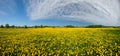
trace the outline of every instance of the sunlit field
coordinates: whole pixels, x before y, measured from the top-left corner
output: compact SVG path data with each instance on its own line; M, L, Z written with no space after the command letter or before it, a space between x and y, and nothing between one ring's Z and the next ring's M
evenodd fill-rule
M9 55L14 56L47 56L119 56L120 54L120 29L116 28L26 28L28 29L22 28L0 28L0 56L5 56Z

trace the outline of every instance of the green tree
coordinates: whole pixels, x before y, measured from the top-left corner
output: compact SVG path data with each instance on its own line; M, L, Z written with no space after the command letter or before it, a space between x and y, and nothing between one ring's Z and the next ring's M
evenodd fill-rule
M12 25L11 28L15 28L15 25Z
M24 28L28 28L27 24L26 26L25 24Z
M33 27L38 28L38 26L36 25Z
M10 27L9 24L6 24L5 27L8 28Z
M102 25L90 25L86 26L86 28L101 28L105 26Z
M43 28L45 26L41 25L40 28Z
M5 27L3 26L2 24L0 27L3 28Z
M76 26L71 25L67 25L63 27L70 28L74 28Z

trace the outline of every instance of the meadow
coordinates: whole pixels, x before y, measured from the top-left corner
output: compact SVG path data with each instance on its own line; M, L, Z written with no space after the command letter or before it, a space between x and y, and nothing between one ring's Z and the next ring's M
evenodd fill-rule
M26 28L28 29L22 28L0 28L0 56L119 56L120 54L120 29L118 28Z

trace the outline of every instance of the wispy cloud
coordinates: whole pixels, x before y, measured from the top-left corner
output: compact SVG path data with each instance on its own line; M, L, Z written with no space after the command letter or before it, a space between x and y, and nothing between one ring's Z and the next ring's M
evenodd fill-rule
M96 24L111 25L116 25L120 24L119 22L120 18L120 1L118 0L27 0L29 1L24 1L26 4L26 10L29 17L34 20L38 19L42 19L50 17L59 17L66 18L68 20L72 20L79 21L84 20L88 22L90 22Z
M0 16L10 15L14 13L16 9L16 4L15 0L0 0Z

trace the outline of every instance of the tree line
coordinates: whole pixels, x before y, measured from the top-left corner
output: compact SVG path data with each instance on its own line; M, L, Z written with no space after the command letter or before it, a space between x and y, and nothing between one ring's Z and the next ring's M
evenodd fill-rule
M6 24L4 25L0 25L0 28L41 28L50 27L54 28L55 27L60 27L58 26L52 26L42 25L38 25L30 26L26 25L22 26L18 26Z
M0 25L0 28L48 28L46 27L53 28L120 28L120 26L110 26L98 25L94 25L82 26L76 26L72 25L60 26L53 26L41 25L29 26L26 25L22 26L18 26L6 24L4 25Z
M4 25L0 25L0 28L42 28L43 26L44 25L37 26L38 25L32 26L28 26L26 25L22 26L18 26L6 24ZM44 27L45 27L46 26L44 26Z

